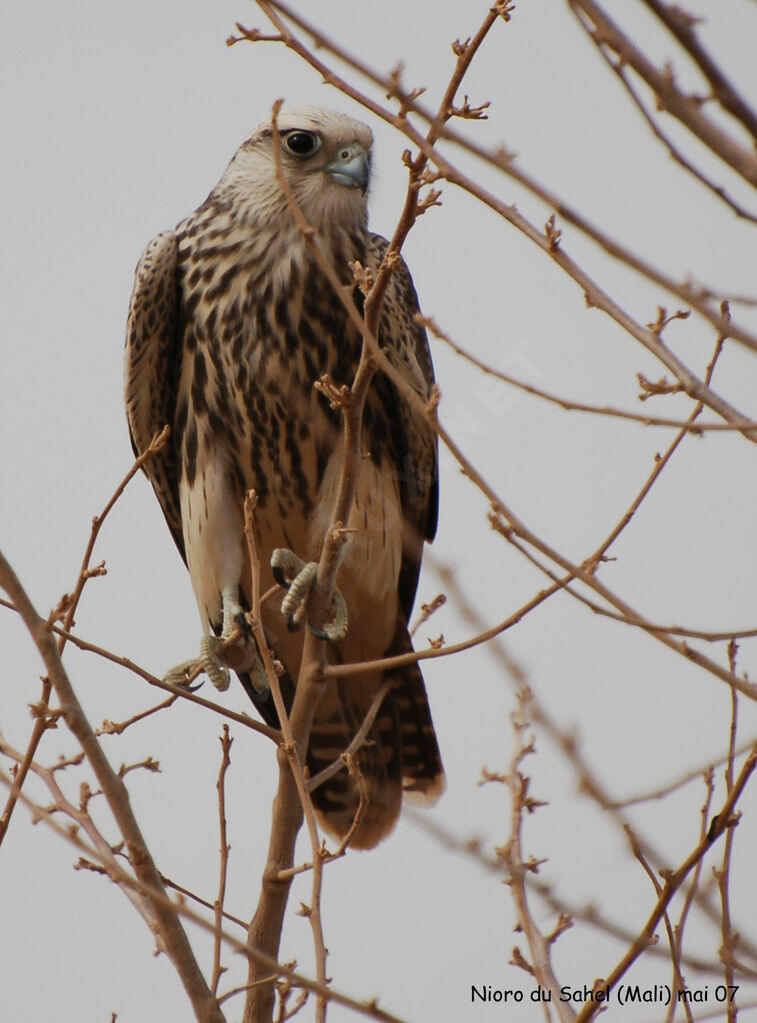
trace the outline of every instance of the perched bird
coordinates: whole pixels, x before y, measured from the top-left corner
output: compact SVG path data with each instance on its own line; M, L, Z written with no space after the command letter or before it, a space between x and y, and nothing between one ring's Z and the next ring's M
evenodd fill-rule
M128 319L126 347L126 407L133 448L141 454L157 430L169 423L171 440L145 467L190 576L203 622L202 665L218 686L227 684L230 664L266 721L277 725L276 713L253 650L243 663L225 656L221 642L238 628L251 601L251 572L243 531L243 499L248 488L257 492L254 526L261 567L261 591L296 574L289 553L317 562L332 513L342 463L341 415L313 385L325 374L337 386L352 384L362 339L315 259L277 176L274 150L279 149L281 174L342 284L349 286L359 309L363 304L351 263L376 271L389 243L366 228L372 140L370 128L340 113L309 107L281 110L275 132L271 121L260 124L242 144L205 202L173 230L153 238L138 263ZM326 631L327 663L369 661L412 650L407 624L415 597L424 540L433 540L437 518L437 439L425 419L379 369L373 379L364 410L361 465L337 582L350 618ZM328 680L315 715L306 761L312 776L337 759L353 738L383 681L393 682L356 760L365 783L360 787L344 768L312 792L322 826L339 839L350 830L364 789L364 811L350 845L370 849L392 830L404 795L433 803L445 786L442 767L421 672L416 663L388 671L377 670ZM380 314L379 341L391 363L419 396L429 398L434 373L411 276L401 260L392 273ZM285 669L281 687L290 702L300 668L303 636L289 630L278 599L266 602L263 618L272 650Z

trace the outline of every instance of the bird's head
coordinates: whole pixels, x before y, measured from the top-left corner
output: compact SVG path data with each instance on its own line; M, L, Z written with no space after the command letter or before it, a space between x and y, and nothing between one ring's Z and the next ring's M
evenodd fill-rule
M280 156L281 173L306 219L315 227L325 228L334 223L349 229L364 227L367 220L366 198L370 178L372 134L367 126L339 112L306 106L280 110L275 132L271 120L261 123L244 142L233 158L220 184L221 189L233 191L235 199L258 217L268 220L286 213L288 204L277 175L276 149Z

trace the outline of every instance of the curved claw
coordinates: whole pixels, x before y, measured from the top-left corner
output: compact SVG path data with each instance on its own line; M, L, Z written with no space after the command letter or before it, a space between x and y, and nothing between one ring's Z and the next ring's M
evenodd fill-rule
M305 567L305 562L289 549L279 548L272 552L270 562L273 575L276 582L285 589L289 589L291 584Z
M308 622L311 633L317 638L337 643L345 638L348 630L348 612L346 603L343 596L339 590L334 588L332 600L332 607L335 614L330 622L324 623L323 628L318 628Z
M167 671L163 677L163 681L170 685L192 691L192 686L189 680L193 673L197 672L201 667L196 659L180 663ZM199 688L200 682L196 688Z
M289 585L288 581L286 579L283 568L279 565L273 563L273 556L271 562L271 566L274 579L277 584L283 588L288 589Z
M288 591L281 603L281 610L287 621L287 628L291 631L296 631L304 615L308 594L317 576L318 566L316 562L305 563L296 554L286 549L275 549L272 555L271 564L274 576L279 584L286 587ZM348 624L348 613L346 603L340 591L335 588L332 597L333 619L319 628L308 622L311 632L316 638L332 642L338 642L346 636Z
M230 678L228 669L220 663L217 654L217 649L223 641L218 637L205 635L201 641L200 653L197 658L181 663L164 674L164 681L171 685L187 689L192 692L200 688L203 682L199 682L195 685L190 684L190 677L201 672L205 674L219 691L224 691L229 688Z
M191 687L190 680L203 671L219 691L226 691L230 684L230 667L237 673L249 672L254 687L261 694L267 693L269 688L267 676L260 660L258 650L243 608L240 604L238 586L229 584L222 589L222 626L220 635L204 635L201 641L199 657L194 660L184 662L167 672L164 678L167 683L186 688L191 692L200 688L202 681ZM297 573L297 558L286 550L278 553L291 556L282 559L281 570Z

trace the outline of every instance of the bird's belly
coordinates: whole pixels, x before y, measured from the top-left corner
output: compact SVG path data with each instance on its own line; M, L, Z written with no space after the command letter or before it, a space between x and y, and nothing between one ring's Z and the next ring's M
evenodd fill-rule
M346 637L327 652L327 660L350 664L383 658L392 644L397 626L398 582L402 556L403 524L396 477L387 461L380 468L367 458L360 463L353 506L347 525L347 540L343 548L336 583L347 604L349 623ZM276 547L287 546L306 561L318 561L327 531L334 525L335 498L341 473L342 445L340 440L327 464L313 513L305 518L298 509L281 519L277 516L270 502L255 512L255 533L261 567L261 591L265 592L273 582L269 556ZM263 617L272 647L292 678L298 678L302 651L302 634L289 632L279 610L281 597L276 595L266 606ZM357 707L367 710L382 673L370 672L358 675L350 681L350 691ZM337 700L333 692L330 698L324 698L322 714L328 717L329 699ZM244 592L249 592L249 567L245 565Z
M258 499L253 522L259 563L261 593L274 584L270 561L275 548L287 548L306 561L318 561L326 534L333 524L343 460L343 439L340 431L318 405L322 399L297 401L285 381L279 360L275 392L267 390L263 372L258 376L257 402L239 403L235 429L231 417L223 432L211 432L209 423L198 422L197 472L190 485L185 477L180 487L185 546L193 585L205 626L219 624L222 614L221 591L230 586L239 586L248 602L252 594L249 558L244 533L244 492L254 490ZM377 465L369 456L359 460L354 500L347 524L348 538L342 552L337 584L345 597L351 622L350 635L359 638L359 649L346 651L349 661L382 656L391 642L396 627L397 587L403 552L403 520L397 473L387 452Z
M382 656L391 642L396 625L397 591L403 545L403 519L396 472L387 457L378 466L368 457L359 461L354 500L347 524L347 540L343 549L337 583L347 602L351 625L345 644L352 645L350 637L360 638L362 649L349 651L349 660L361 660ZM341 437L327 465L320 488L316 512L309 525L307 559L317 560L327 531L333 525L335 503L341 477L343 444Z

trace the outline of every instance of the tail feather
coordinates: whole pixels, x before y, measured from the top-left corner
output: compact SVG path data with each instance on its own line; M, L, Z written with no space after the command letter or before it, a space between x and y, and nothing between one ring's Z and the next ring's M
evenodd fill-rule
M388 681L392 687L387 691L365 740L352 759L352 775L346 765L312 791L313 804L325 830L340 842L352 829L350 848L372 849L392 831L400 814L403 799L431 806L445 790L444 773L422 675L417 662L402 667L327 681L314 718L306 760L311 778L340 759L360 729L379 689ZM238 672L240 680L266 723L278 728L278 718L270 693L256 690L248 673ZM410 652L413 648L405 617L399 612L394 637L384 656L389 657ZM294 691L294 677L287 671L279 678L286 707L291 707ZM282 638L271 633L267 637L278 654ZM331 661L340 660L338 647L328 647Z
M401 768L396 710L390 692L385 698L365 741L353 757L351 774L346 764L341 770L315 789L312 794L313 803L326 830L340 841L351 831L359 813L359 822L349 843L355 848L372 848L390 831L399 814L402 799ZM371 701L365 707L359 693L350 693L351 679L328 684L318 709L311 733L307 762L312 776L338 759L347 748L360 727ZM324 701L332 705L328 718L324 721L321 708Z
M360 820L350 841L351 848L371 849L391 832L399 816L403 795L415 802L434 803L444 790L444 773L422 676L418 664L410 664L378 674L360 675L328 683L315 717L307 759L312 776L327 767L344 752L360 727L379 687L388 681L395 684L386 694L366 739L353 759L360 778L351 777L346 766L313 791L313 801L325 829L340 840L350 831L359 811ZM385 656L409 652L412 646L404 618L398 617L394 639Z

